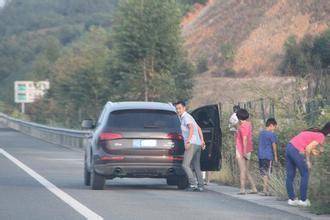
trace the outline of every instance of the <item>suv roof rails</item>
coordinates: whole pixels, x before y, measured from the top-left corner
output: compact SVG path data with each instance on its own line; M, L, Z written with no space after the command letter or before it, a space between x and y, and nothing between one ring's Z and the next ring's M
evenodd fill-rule
M114 102L108 101L106 104L106 106L111 106L113 103Z

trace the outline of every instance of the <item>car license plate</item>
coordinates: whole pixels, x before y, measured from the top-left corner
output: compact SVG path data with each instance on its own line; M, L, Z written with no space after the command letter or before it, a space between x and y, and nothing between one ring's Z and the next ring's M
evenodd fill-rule
M141 140L141 147L156 147L157 145L157 141L155 140Z
M134 139L133 142L133 148L149 147L156 147L157 145L157 140L146 140L138 139Z
M139 139L134 139L133 142L133 148L140 148L141 146L141 140Z

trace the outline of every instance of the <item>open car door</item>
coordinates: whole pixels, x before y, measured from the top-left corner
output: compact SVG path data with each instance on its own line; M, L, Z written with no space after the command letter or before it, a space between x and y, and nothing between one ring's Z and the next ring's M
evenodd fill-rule
M206 145L206 149L202 151L201 156L201 171L219 171L221 168L221 152L222 138L222 134L220 126L220 105L207 105L209 106L204 106L196 109L191 112L191 114L194 118L199 126L201 127Z

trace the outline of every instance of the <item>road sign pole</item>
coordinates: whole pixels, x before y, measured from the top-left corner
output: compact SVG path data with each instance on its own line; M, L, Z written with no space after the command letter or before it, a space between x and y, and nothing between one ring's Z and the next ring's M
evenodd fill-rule
M25 102L21 103L21 111L24 115L25 113L25 103L23 103Z

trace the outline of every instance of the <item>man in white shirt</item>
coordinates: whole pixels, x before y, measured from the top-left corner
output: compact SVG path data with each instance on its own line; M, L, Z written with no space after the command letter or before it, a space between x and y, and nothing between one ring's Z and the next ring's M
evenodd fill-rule
M200 163L201 149L205 150L205 143L203 137L202 131L192 116L186 111L186 107L184 102L180 101L175 104L176 110L180 118L182 134L184 139L185 145L185 149L184 158L182 166L186 173L189 181L189 186L188 191L203 191L203 187L204 183L200 167ZM197 183L193 172L190 166L192 166L196 175L197 179Z
M233 113L230 118L229 121L229 127L230 131L235 132L236 132L238 123L239 121L236 114L237 112L240 108L240 106L239 105L235 105L234 107L233 105Z

